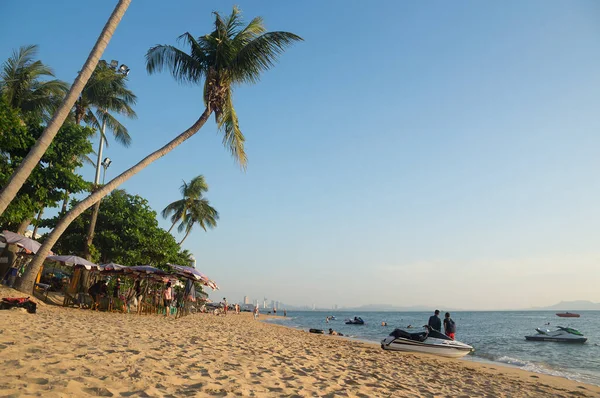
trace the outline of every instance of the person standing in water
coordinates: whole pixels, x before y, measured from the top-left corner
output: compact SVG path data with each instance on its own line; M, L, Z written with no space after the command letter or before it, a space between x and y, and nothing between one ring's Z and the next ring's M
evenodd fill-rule
M450 318L450 313L446 312L448 313L445 313L445 318L443 322L444 327L445 335L453 339L454 341L455 337L456 329L456 325L454 321Z
M436 309L433 315L429 318L428 325L430 327L434 330L441 332L442 323L439 317L440 311Z

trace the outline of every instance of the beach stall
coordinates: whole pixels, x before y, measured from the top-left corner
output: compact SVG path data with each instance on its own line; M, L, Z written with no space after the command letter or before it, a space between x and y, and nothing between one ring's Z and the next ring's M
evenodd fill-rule
M197 298L196 283L207 286L213 290L219 289L216 283L193 267L184 266L173 264L166 264L172 268L177 275L186 279L185 287L182 294L177 296L177 318L197 311L199 304Z
M12 286L16 278L23 273L33 257L37 252L41 246L39 242L20 234L5 230L0 236L7 246L13 245L18 249L15 251L10 250L6 247L7 256L2 258L3 262L0 265L0 282L6 280L7 285ZM37 283L35 288L41 288L47 295L48 286Z
M70 280L64 290L64 295L63 306L67 306L71 304L75 304L80 306L87 305L92 306L96 303L93 303L91 297L88 293L88 288L91 283L95 272L99 271L102 267L85 259L74 255L51 255L45 259L57 262L65 266L73 268L73 272Z

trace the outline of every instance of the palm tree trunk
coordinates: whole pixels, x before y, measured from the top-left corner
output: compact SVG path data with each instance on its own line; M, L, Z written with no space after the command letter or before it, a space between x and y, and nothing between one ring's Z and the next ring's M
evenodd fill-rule
M168 231L169 234L171 231L174 227L178 221L177 219L176 221L174 221L172 225Z
M70 112L83 89L96 67L98 62L109 42L115 30L130 4L131 0L119 0L119 1L103 29L80 72L63 101L40 137L16 170L11 176L8 182L0 193L0 214L1 216L21 188L46 151Z
M184 237L178 244L178 245L182 246L181 245L186 239L191 231L191 228L188 228Z
M32 216L27 218L22 221L17 229L16 233L23 235L26 232L27 228L31 223L33 216L32 214Z
M65 214L67 211L67 207L69 200L70 194L69 190L65 191L65 197L63 200L62 208L61 210L61 214Z
M38 214L36 219L36 223L34 227L32 235L32 239L36 239L37 230L38 230L41 219L42 216L44 211L44 207L42 207Z
M101 201L95 202L94 208L93 206L92 214L86 237L86 240L84 244L84 256L87 260L91 260L90 248L93 242L94 234Z
M32 293L36 277L43 264L44 260L53 246L70 224L74 220L87 209L108 194L113 190L149 165L164 156L198 132L209 118L212 113L210 102L201 116L192 126L161 148L149 155L132 167L119 175L72 208L59 222L42 245L33 259L22 278L14 287L22 292Z

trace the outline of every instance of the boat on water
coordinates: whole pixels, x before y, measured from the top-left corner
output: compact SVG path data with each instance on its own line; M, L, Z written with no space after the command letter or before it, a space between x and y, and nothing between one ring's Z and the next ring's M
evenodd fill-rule
M556 316L560 317L575 318L579 318L580 316L580 314L574 313L566 312L564 313L556 313Z
M584 343L588 340L582 333L575 329L567 327L557 326L558 329L554 331L551 331L547 329L536 328L537 334L529 336L525 336L526 340L531 341L563 342L566 343Z
M385 350L423 353L452 358L460 358L470 353L474 348L467 344L454 340L447 336L437 331L427 327L424 332L410 333L400 329L396 329L387 337L381 341L381 348Z
M345 324L350 325L363 325L365 324L364 320L361 319L363 318L358 317L354 317L354 319L347 319L345 322Z

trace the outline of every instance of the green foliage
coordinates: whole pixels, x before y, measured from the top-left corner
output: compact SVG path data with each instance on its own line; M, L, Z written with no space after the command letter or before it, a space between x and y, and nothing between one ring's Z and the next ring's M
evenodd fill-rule
M246 166L247 159L244 147L245 139L239 127L237 115L233 106L233 87L237 84L258 82L261 74L271 68L286 48L303 38L288 32L266 32L262 18L255 18L245 27L238 8L234 7L232 13L225 17L215 12L214 29L212 33L196 38L187 32L179 37L190 49L188 53L170 45L159 45L151 48L146 55L148 73L154 73L169 70L174 78L181 83L203 85L203 100L210 111L214 111L217 124L223 135L223 143L242 167Z
M12 108L18 110L24 117L31 114L49 120L67 92L69 87L67 83L56 79L41 80L46 77L55 77L52 69L36 59L37 45L22 46L18 51L14 51L12 56L5 61L0 70L0 93Z
M146 199L136 195L131 195L122 190L116 190L102 200L98 216L94 241L93 260L102 263L114 262L125 265L150 265L158 267L164 267L166 263L189 265L189 252L182 252L172 235L158 226L157 213L151 209ZM54 247L54 251L63 254L82 254L86 232L88 228L92 209L88 209L70 225ZM55 219L46 225L53 228L59 219Z
M126 127L117 120L111 113L125 116L131 118L138 117L131 106L136 103L137 97L127 87L127 76L117 71L101 60L83 90L74 107L75 121L78 125L83 122L101 132L102 121L106 123L108 130L112 131L116 140L124 146L130 146L131 138Z
M0 218L0 227L14 230L23 220L30 218L37 212L46 207L54 207L63 198L65 190L76 193L89 189L89 184L79 175L72 171L81 166L80 155L85 155L92 152L92 148L88 138L94 133L90 128L78 126L67 122L59 131L52 143L15 198ZM23 121L19 119L15 110L10 108L4 99L0 99L0 186L4 186L10 177L35 143L42 133L44 128L35 117L28 117Z
M203 198L203 194L208 191L208 186L203 175L199 175L191 180L189 184L184 181L180 189L183 199L178 200L169 204L161 213L164 218L168 218L170 215L170 220L173 224L171 230L176 223L181 222L178 228L178 232L186 231L186 235L179 244L183 243L191 231L194 225L198 224L205 230L214 228L219 218L217 210L212 207L207 199Z

